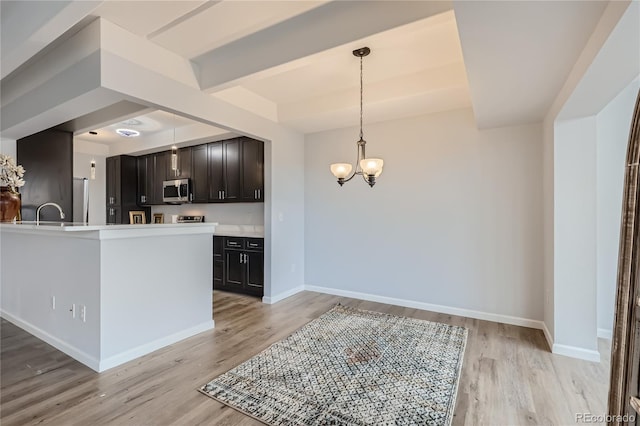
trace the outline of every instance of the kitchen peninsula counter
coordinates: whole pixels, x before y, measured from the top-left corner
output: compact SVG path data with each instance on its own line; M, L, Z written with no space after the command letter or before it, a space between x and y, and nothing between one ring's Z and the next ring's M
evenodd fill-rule
M14 224L0 224L0 258L1 316L97 371L103 371L214 327L212 311L212 236L216 230L216 223L125 225L81 225L43 222L39 224L25 222Z

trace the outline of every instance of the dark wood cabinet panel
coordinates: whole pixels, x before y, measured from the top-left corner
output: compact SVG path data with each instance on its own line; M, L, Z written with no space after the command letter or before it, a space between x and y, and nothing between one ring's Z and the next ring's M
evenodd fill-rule
M209 201L214 202L224 201L224 196L225 184L224 179L223 142L208 143L208 169Z
M142 206L150 205L153 195L152 185L150 176L152 175L149 171L150 166L149 164L152 160L152 156L148 155L137 157L137 174L138 184L137 203Z
M178 151L178 179L184 179L191 178L192 174L192 150L191 146L186 148L180 148Z
M219 290L224 289L224 270L225 266L224 255L224 237L214 236L213 239L213 289Z
M244 201L263 201L264 187L264 145L262 142L248 138L243 138L242 143L242 194L241 199Z
M166 151L154 154L153 153L154 158L153 189L153 204L158 205L163 204L163 182L168 179L167 175L170 165L170 151Z
M260 296L264 294L264 270L263 239L259 238L229 237L214 236L213 283L214 289L225 290Z
M113 206L118 204L120 199L121 193L120 182L121 184L120 169L120 157L110 157L106 159L106 168L107 184L106 193L107 197L106 202L107 206Z
M191 177L192 201L195 203L205 203L209 201L209 178L208 169L209 165L208 152L208 147L206 144L193 147L191 151Z
M244 257L244 253L236 250L225 250L224 289L243 291L244 283L244 265L243 261Z
M112 224L129 223L129 212L133 210L139 210L138 201L138 191L139 187L138 180L138 159L135 157L122 155L120 156L110 157L106 159L106 173L107 189L106 187L107 223ZM145 209L147 216L150 215L149 209Z
M241 183L241 141L240 138L223 141L223 159L224 181L224 201L229 202L238 201L241 197L242 188Z
M262 252L246 252L245 255L246 270L245 289L248 293L255 294L261 296L263 295L264 279L264 261Z
M23 220L35 220L37 208L42 204L48 202L54 202L60 205L66 217L63 221L73 221L73 133L55 129L49 129L17 140L16 147L16 162L25 168L25 185L20 188L21 200L21 216ZM59 213L56 208L46 208L41 211L40 219L48 221L61 221Z

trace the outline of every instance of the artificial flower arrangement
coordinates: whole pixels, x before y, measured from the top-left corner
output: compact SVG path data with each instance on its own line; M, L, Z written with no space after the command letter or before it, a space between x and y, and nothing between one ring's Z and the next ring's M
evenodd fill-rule
M0 186L8 186L13 192L17 192L20 187L24 186L25 182L23 178L24 177L25 169L21 165L17 165L15 161L11 156L0 154Z

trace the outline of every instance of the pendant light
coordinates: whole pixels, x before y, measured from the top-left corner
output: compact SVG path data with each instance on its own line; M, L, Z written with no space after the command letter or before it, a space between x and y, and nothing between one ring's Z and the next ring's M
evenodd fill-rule
M171 148L171 169L174 173L175 178L179 175L178 164L178 150L176 144L175 146L176 140L176 123L175 112L173 115L174 126L173 131L173 144Z
M356 175L362 175L363 179L372 187L376 184L376 179L382 172L383 164L383 160L378 158L366 158L366 154L365 150L366 142L363 138L363 58L371 53L369 47L364 47L353 51L353 55L360 58L360 138L357 142L357 158L355 170L352 172L353 168L350 163L335 163L330 166L331 171L338 180L340 186L349 181Z

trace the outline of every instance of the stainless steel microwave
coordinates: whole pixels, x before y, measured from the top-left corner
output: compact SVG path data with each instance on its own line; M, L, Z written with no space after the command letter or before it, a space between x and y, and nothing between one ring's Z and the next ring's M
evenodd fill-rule
M186 203L191 201L191 191L189 179L179 179L175 180L163 181L163 201L166 203L174 203L172 204Z

